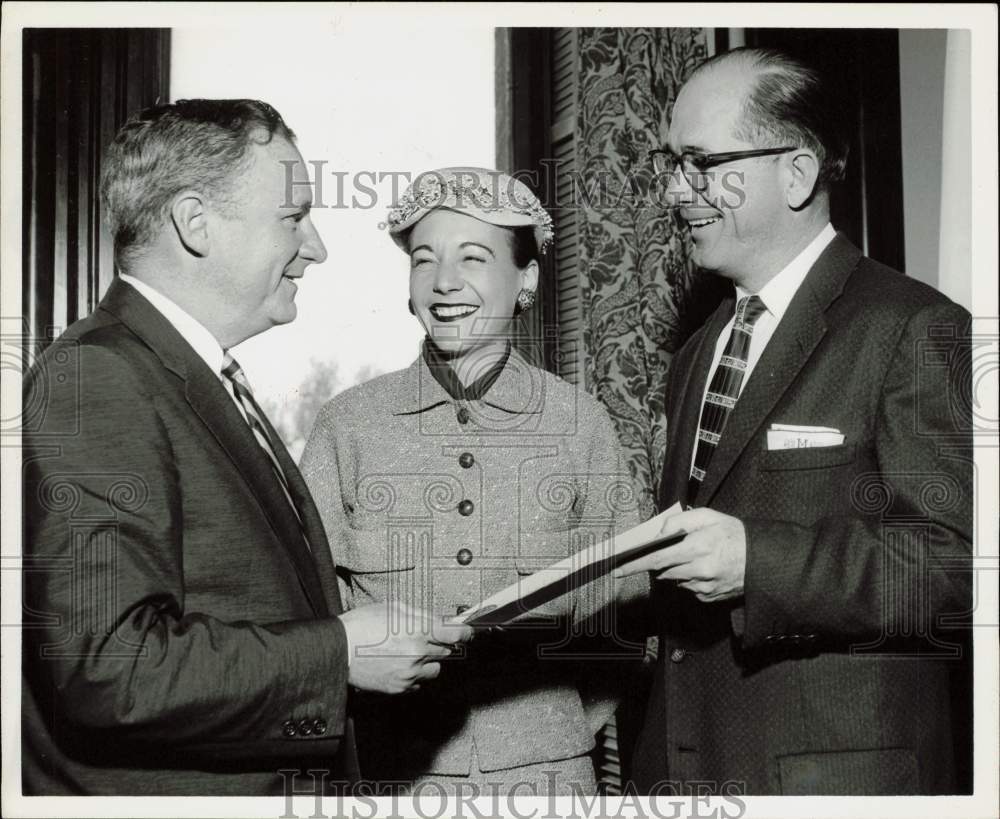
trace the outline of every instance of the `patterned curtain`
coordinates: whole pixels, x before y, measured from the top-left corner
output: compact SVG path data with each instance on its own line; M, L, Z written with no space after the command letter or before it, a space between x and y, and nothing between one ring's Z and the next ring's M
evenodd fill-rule
M586 388L605 403L615 422L638 486L644 489L644 513L651 516L662 470L666 436L663 401L666 377L672 355L718 303L725 285L719 279L697 274L689 259L688 239L662 204L662 192L653 183L647 152L666 143L669 114L679 88L692 69L707 58L706 29L594 28L579 30L580 96L577 125L583 230L579 248Z

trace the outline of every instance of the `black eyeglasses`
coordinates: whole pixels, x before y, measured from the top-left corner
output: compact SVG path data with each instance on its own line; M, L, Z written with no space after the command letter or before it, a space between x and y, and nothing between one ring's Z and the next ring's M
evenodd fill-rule
M777 155L795 150L794 146L787 147L743 150L711 154L692 151L686 151L679 156L667 149L652 150L649 155L656 174L673 174L678 166L693 189L698 192L703 192L707 187L711 176L705 172L720 164L741 159Z

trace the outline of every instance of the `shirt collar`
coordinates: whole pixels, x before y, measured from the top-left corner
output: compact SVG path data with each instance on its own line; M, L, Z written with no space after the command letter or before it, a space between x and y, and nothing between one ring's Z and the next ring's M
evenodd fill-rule
M777 321L781 320L795 294L810 270L827 246L837 236L833 226L828 222L818 235L781 271L766 283L757 294L761 299L768 311ZM737 297L742 298L753 294L737 286Z
M505 364L491 387L480 399L482 403L512 414L540 413L544 402L544 373L528 363L513 345ZM411 386L400 398L400 407L393 412L397 415L413 414L446 404L451 404L456 401L435 378L422 355L408 367L406 382Z
M151 303L178 332L213 372L219 374L223 367L224 352L220 344L208 329L170 299L150 285L136 278L126 274L119 274L119 278L134 288Z

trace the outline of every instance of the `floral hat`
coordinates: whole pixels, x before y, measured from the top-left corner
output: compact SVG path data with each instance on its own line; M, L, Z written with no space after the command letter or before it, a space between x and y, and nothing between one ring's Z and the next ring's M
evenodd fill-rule
M520 181L500 171L474 167L452 167L424 172L415 179L388 214L389 232L396 244L405 251L405 233L429 212L439 208L454 210L500 227L532 226L540 253L544 253L553 241L552 220L535 195Z

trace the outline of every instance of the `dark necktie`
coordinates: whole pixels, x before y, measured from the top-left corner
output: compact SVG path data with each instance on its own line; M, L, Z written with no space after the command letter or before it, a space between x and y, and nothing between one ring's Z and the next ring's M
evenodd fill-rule
M238 363L227 351L224 356L222 373L232 384L237 398L244 411L247 422L261 448L267 456L277 480L299 523L306 545L309 545L305 533L300 514L290 493L288 481L277 457L274 445L262 419L263 413L254 399L249 383Z
M757 295L741 298L737 305L734 326L706 394L701 412L697 440L697 447L689 481L688 502L693 503L703 482L710 462L720 440L727 422L737 402L746 369L751 338L754 325L766 308L761 299Z

